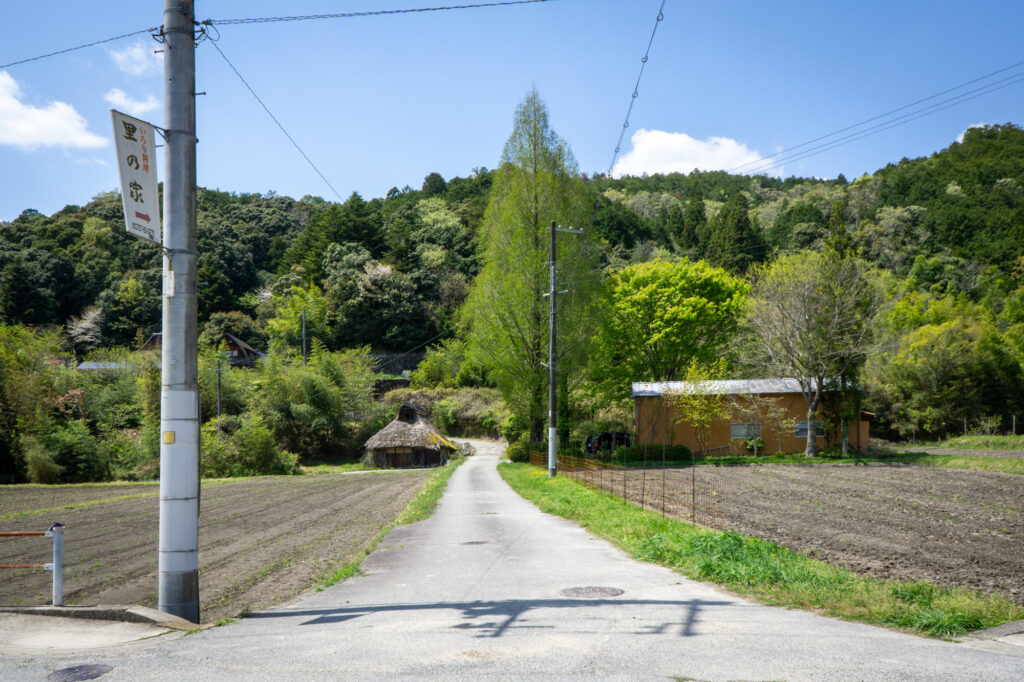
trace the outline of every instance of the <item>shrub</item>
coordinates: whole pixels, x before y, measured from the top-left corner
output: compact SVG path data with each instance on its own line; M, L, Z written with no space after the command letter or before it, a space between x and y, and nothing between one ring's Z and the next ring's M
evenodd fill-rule
M61 468L59 482L70 483L105 480L109 478L109 464L106 450L90 431L84 420L74 420L62 425L56 425L40 440L48 451L53 463Z
M242 476L268 474L288 474L297 473L297 455L278 449L275 444L273 434L264 424L259 415L247 414L240 417L224 417L212 419L202 426L202 473L204 477Z
M507 417L502 424L501 429L501 435L507 442L511 443L520 440L527 432L528 426L525 419L518 415L512 414Z
M299 453L304 457L330 460L352 454L348 447L350 437L371 410L372 361L366 349L356 349L334 353L315 347L307 366L288 365L279 357L272 355L261 363L250 407L262 416L265 424L273 432L279 448Z
M38 437L27 435L21 438L21 447L24 454L27 479L33 483L50 484L58 482L60 475L63 471L63 467L54 462L51 454Z
M651 464L662 462L662 460L676 462L689 462L692 457L691 449L683 445L667 445L649 444L645 445L619 446L612 455L612 460L617 464L641 463L645 458Z
M530 446L526 443L522 441L516 441L509 444L505 452L510 461L517 463L528 463L530 458Z
M415 404L428 410L434 425L448 435L466 437L479 436L493 438L499 437L497 425L507 422L508 413L499 392L494 388L415 388L390 390L383 398L384 405L391 407L403 402ZM518 438L510 438L509 443Z

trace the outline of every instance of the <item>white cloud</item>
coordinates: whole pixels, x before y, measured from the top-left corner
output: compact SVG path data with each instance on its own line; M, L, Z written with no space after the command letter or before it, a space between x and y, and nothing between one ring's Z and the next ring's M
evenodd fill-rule
M104 95L104 100L111 104L117 110L130 115L138 117L153 110L157 109L160 103L154 96L148 95L145 100L138 100L133 98L118 88L113 88Z
M990 124L983 122L979 122L970 125L956 137L956 142L961 143L963 142L965 135L967 131L973 128L980 128L984 127Z
M132 76L141 76L158 71L163 67L162 56L153 52L154 44L140 41L120 50L107 48L108 54L118 69Z
M613 176L679 172L688 173L695 169L706 170L728 170L763 159L760 153L733 139L724 137L712 137L702 141L695 139L684 133L677 133L655 130L640 129L631 137L632 149L617 162L612 171ZM741 173L750 171L757 166L752 165L736 170Z
M41 108L22 102L23 94L14 79L6 72L0 72L0 144L13 146L28 150L34 150L40 147L87 148L98 148L107 144L107 140L88 131L85 119L70 105L64 102L54 101Z
M80 157L73 159L73 163L77 165L89 165L110 166L109 162L103 159L99 158L84 158Z

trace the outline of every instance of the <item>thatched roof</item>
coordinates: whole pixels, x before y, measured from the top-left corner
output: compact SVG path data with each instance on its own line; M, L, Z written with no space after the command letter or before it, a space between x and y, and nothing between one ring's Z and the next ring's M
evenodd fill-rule
M452 443L443 437L420 410L413 406L403 404L400 408L398 417L367 440L364 447L368 450L391 448L418 448L439 451L446 449L455 450L456 448Z

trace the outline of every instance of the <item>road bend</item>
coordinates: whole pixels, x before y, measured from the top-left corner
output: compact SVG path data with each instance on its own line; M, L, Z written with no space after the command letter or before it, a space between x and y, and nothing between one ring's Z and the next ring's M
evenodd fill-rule
M282 607L256 612L236 623L144 647L118 647L79 654L0 657L0 679L39 679L64 666L101 663L112 667L103 680L152 680L477 679L588 679L903 680L1024 680L1024 656L917 637L871 626L755 604L707 584L693 581L662 567L640 562L565 520L544 514L514 493L496 474L500 446L478 441L478 453L454 474L435 514L429 520L393 529L362 564L362 574L319 592L311 592Z

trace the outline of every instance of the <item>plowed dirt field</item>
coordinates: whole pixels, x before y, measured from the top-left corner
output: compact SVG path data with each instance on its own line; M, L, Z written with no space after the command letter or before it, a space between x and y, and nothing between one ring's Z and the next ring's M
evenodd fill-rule
M583 481L604 488L654 510L688 521L693 517L691 474L696 482L696 520L701 524L762 538L853 571L878 577L914 580L927 579L946 586L964 586L988 593L998 593L1024 605L1024 476L997 472L960 470L908 465L786 465L753 466L646 469L583 470L575 474Z
M431 471L415 471L295 477L266 477L204 486L202 493L199 543L201 615L203 623L279 602L315 585L319 576L330 573L356 558L387 524L391 523L415 495ZM0 531L45 530L53 520L65 523L65 604L137 604L157 606L157 552L158 486L142 484L119 485L0 488ZM36 605L50 602L50 574L39 570L7 570L0 572L0 605ZM50 562L51 545L48 538L0 539L0 564Z

